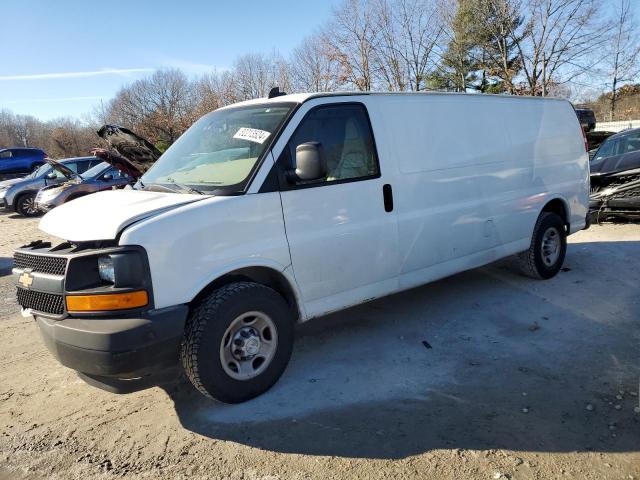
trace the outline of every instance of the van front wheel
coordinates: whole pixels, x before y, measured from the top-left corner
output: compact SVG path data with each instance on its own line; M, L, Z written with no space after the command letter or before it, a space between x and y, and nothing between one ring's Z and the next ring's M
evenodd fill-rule
M187 324L181 348L181 361L187 375L194 386L205 395L226 403L239 403L255 397L266 391L277 381L284 371L291 355L294 334L292 312L283 297L269 287L251 282L239 282L226 285L216 290L203 299L193 310Z
M528 250L518 255L521 269L524 274L530 277L538 279L549 279L556 275L562 266L565 258L567 243L567 234L565 225L561 217L556 214L548 212L542 212L535 225L530 246Z

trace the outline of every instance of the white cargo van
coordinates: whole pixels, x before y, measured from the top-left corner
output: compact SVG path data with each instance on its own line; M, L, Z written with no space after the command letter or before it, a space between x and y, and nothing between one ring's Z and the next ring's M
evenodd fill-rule
M26 314L34 315L46 344L63 365L76 369L86 381L117 393L152 386L183 369L200 392L225 402L240 402L258 395L273 385L284 371L292 351L294 324L486 264L518 253L525 273L536 278L550 278L560 270L566 252L566 236L586 227L590 171L582 131L571 104L562 100L499 96L451 94L287 94L285 95L234 104L204 116L173 144L133 189L97 193L68 203L45 215L40 229L67 241L57 246L35 242L16 251L14 272L18 298Z

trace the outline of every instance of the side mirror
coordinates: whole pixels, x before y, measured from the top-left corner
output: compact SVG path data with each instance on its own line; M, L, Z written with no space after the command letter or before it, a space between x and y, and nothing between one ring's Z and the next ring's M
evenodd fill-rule
M55 172L51 172L47 174L45 178L49 180L53 180L57 178L57 176Z
M290 172L289 178L293 180L311 181L324 178L327 174L327 168L326 159L322 145L318 142L308 142L296 146L296 156L295 160L296 166L295 171Z
M109 173L105 173L101 178L101 180L106 182L109 181L113 180L113 175Z

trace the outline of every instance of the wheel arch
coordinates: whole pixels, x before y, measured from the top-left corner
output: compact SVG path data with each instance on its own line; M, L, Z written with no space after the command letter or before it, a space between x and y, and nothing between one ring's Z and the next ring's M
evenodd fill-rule
M568 234L570 231L570 221L571 215L570 208L568 202L563 198L558 196L548 200L543 207L540 212L540 214L544 212L552 213L556 214L561 217L565 224Z
M305 319L305 315L299 293L295 281L288 273L269 266L259 265L251 265L232 269L225 273L218 275L196 294L190 302L190 305L194 305L211 292L223 286L234 282L247 281L254 282L271 288L280 294L285 299L298 323Z
M39 190L24 190L26 191L22 191L15 194L13 199L12 208L15 211L17 211L17 207L19 202L22 197L29 195L37 195L38 191Z

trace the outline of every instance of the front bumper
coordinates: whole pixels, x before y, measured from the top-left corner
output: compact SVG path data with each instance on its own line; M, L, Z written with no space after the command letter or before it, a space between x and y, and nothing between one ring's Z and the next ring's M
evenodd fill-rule
M59 205L52 203L46 203L41 200L38 200L38 197L36 197L35 204L35 208L42 212L47 212Z
M186 304L151 311L133 318L78 318L68 317L62 320L58 320L36 315L36 320L45 344L49 350L63 365L79 372L83 378L93 385L117 393L126 393L156 385L167 380L167 373L174 371L179 361L179 349L188 312Z

